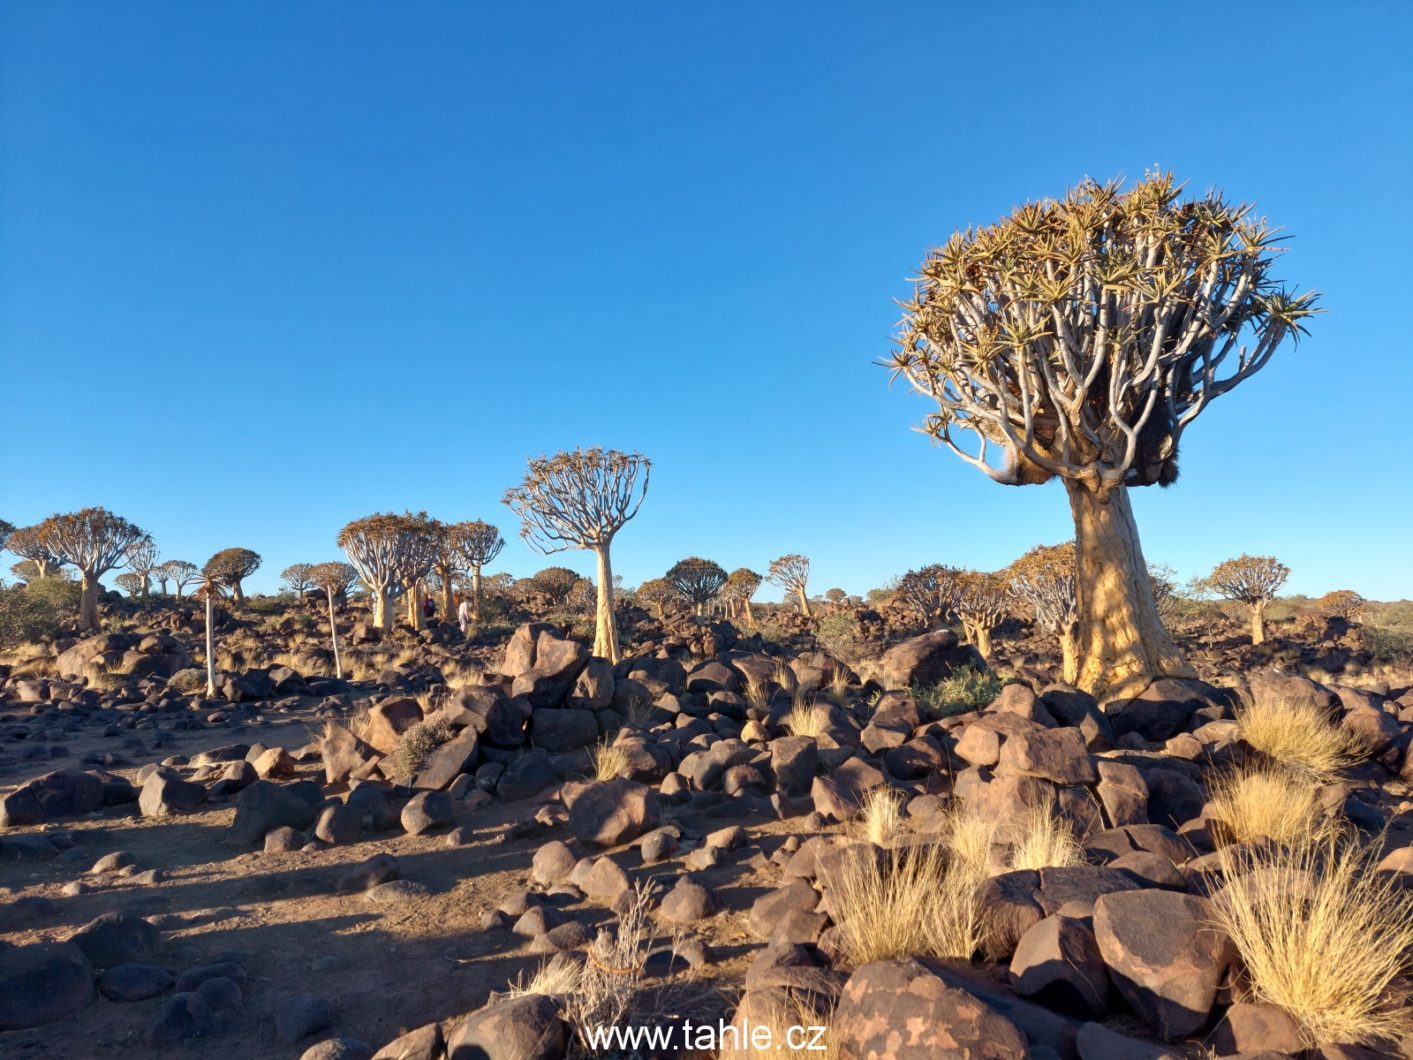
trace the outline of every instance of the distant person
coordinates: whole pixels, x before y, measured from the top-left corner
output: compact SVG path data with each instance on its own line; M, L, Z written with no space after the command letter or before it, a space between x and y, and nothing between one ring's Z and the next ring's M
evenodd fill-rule
M471 609L469 601L464 597L459 597L459 604L456 615L458 624L463 635L466 636L471 620Z

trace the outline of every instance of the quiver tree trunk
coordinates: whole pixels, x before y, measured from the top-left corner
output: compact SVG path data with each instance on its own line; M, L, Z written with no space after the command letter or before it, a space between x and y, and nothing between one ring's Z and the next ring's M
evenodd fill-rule
M478 565L472 568L471 577L472 596L471 605L471 617L474 622L479 623L482 619L482 596L483 592L481 567Z
M976 624L973 630L972 641L973 645L982 658L989 661L991 654L991 629Z
M421 631L424 627L422 604L423 591L419 579L407 587L408 607L407 615L409 624L413 630Z
M1078 664L1076 684L1103 701L1136 697L1157 677L1196 677L1160 621L1126 488L1118 485L1102 495L1081 481L1065 479L1076 529L1076 599L1078 615L1075 636Z
M800 604L802 615L808 618L812 616L811 609L805 588L802 585L798 590Z
M78 626L81 631L91 631L97 627L97 607L99 582L97 576L84 570L81 574L81 592L78 619Z
M1253 645L1260 645L1265 642L1264 617L1268 601L1261 600L1250 603L1251 636Z
M208 592L205 597L205 646L207 681L206 699L215 699L216 693L214 654L214 608L213 595Z
M454 621L456 611L452 583L452 577L449 575L443 579L441 619L448 622Z
M336 679L342 680L341 659L339 649L337 625L333 590L329 589L327 593L331 632L332 648L336 671L335 675Z
M236 604L244 604L246 598L242 586L241 581L238 579L232 582L232 593L233 599Z
M757 629L757 625L754 615L750 598L746 597L743 601L743 607L748 629L753 631Z
M389 632L392 627L392 614L393 598L388 586L382 586L373 590L374 606L374 625L382 632Z
M1061 652L1063 680L1068 684L1073 685L1078 677L1077 630L1075 624L1061 626L1058 634Z
M605 543L594 550L597 558L597 599L595 640L593 654L606 659L616 665L619 660L619 649L615 618L615 599L609 551L609 545Z

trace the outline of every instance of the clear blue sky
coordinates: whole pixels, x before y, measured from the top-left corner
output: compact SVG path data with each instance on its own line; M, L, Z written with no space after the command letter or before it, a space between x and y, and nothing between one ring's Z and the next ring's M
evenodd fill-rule
M222 546L251 546L266 558L250 588L272 590L287 563L339 558L333 539L345 521L377 510L424 509L443 519L488 518L507 532L501 567L522 576L550 563L521 544L500 497L532 453L589 444L640 449L655 460L650 497L616 544L615 568L632 585L691 553L760 570L785 551L813 557L812 588L860 592L930 560L990 568L1072 532L1061 487L1002 488L909 430L927 410L870 362L885 354L911 270L957 227L994 220L1024 200L1059 193L1085 175L1138 177L1154 164L1257 205L1293 235L1283 275L1326 296L1310 338L1206 412L1185 437L1180 485L1135 491L1146 555L1191 576L1238 552L1275 553L1292 567L1291 592L1351 587L1375 598L1413 596L1407 427L1413 378L1405 318L1413 183L1413 13L1402 3L1008 5L789 3L112 3L15 0L0 7L0 515L18 523L96 503L148 527L166 557L202 561Z

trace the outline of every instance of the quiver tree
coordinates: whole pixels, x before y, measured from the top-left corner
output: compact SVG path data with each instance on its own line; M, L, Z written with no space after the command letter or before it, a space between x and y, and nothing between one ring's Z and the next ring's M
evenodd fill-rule
M296 563L289 566L282 571L280 576L281 582L287 590L297 597L302 598L307 591L313 587L312 576L313 565L306 563Z
M645 581L636 589L635 596L642 605L653 607L659 621L664 619L664 607L668 603L678 599L677 591L666 578L656 578Z
M521 537L544 555L567 549L589 549L597 558L597 609L594 654L617 663L620 657L615 619L614 584L609 551L617 531L636 515L647 492L651 462L641 454L594 448L531 459L523 483L506 491L503 500L522 520Z
M1031 606L1037 625L1058 638L1061 651L1063 678L1067 683L1073 683L1078 673L1078 663L1075 647L1075 628L1077 620L1075 550L1073 541L1054 546L1037 546L1016 560L1009 569L1008 592Z
M462 554L457 547L455 534L458 524L445 524L434 522L433 552L430 573L441 593L441 616L444 621L453 621L455 611L454 598L455 584L467 570Z
M78 622L81 631L90 631L97 626L97 606L100 578L109 571L123 564L129 548L147 535L140 527L101 508L93 507L73 513L53 515L34 528L43 547L60 562L71 564L80 572L81 589Z
M728 581L727 572L715 562L698 557L688 557L673 565L664 576L679 597L692 606L695 614L701 615L707 604L716 598Z
M931 564L915 570L909 570L899 579L893 591L893 599L914 613L927 628L940 625L954 612L961 594L964 579L962 570L938 564Z
M380 513L349 522L338 534L337 543L344 551L373 598L374 624L385 633L392 628L394 601L408 588L415 588L416 583L428 573L435 545L434 522L425 514L401 513Z
M924 432L999 483L1024 486L1062 478L1076 523L1079 685L1108 700L1136 695L1157 676L1194 676L1158 618L1126 489L1176 481L1181 434L1208 405L1265 366L1285 338L1297 336L1316 307L1314 294L1290 295L1270 275L1277 256L1277 233L1246 206L1228 204L1214 193L1184 202L1171 174L1146 179L1124 193L1119 182L1085 181L1062 199L1028 204L998 224L957 233L925 260L905 312L890 367L939 407L925 419Z
M335 678L342 679L341 657L339 647L335 603L345 599L351 587L358 579L359 573L351 564L334 561L309 566L307 577L310 585L326 595L330 619L332 648L335 666Z
M543 569L531 576L528 580L534 591L542 595L550 608L563 608L567 606L576 587L585 580L579 573L562 566L552 566Z
M1008 593L1004 579L994 574L965 570L961 576L961 588L954 606L954 610L966 633L968 639L983 657L989 659L991 652L991 635L1006 617Z
M140 597L146 585L146 580L134 572L126 572L116 576L114 580L115 585L132 599L136 599Z
M170 579L173 584L176 599L181 600L186 586L197 580L200 574L200 569L193 563L183 560L169 560L160 565L162 575Z
M480 622L482 618L483 568L491 563L500 553L506 543L496 526L480 520L458 523L452 529L454 546L460 554L462 562L471 575L471 611L473 621Z
M1259 645L1265 641L1264 618L1267 607L1289 576L1289 568L1271 556L1249 556L1244 554L1217 565L1206 580L1207 586L1221 598L1246 604L1250 614L1252 644Z
M193 596L203 602L205 614L205 654L207 681L206 699L214 699L217 695L214 644L215 602L225 596L227 584L223 579L219 565L215 566L209 560L207 564L202 570L201 581Z
M1343 589L1331 591L1315 602L1323 613L1349 621L1352 621L1358 617L1366 604L1366 600L1354 590Z
M0 519L0 549L7 547L7 539L16 529L15 525L4 519Z
M141 579L138 595L143 599L148 599L150 586L150 577L158 562L158 550L150 536L145 536L130 547L125 556L126 565L131 573Z
M5 548L33 564L38 578L45 578L55 572L64 562L47 547L38 526L14 529L5 541Z
M791 554L777 558L770 565L764 580L783 589L787 595L794 592L798 597L802 614L806 617L810 617L811 613L807 592L807 585L810 563L809 559L803 555Z
M748 628L754 630L757 626L752 607L752 598L764 579L760 574L750 569L742 567L731 572L727 578L723 594L732 608L739 606L745 615Z
M219 551L211 557L203 569L203 577L208 579L214 577L222 586L230 591L236 604L243 604L245 600L242 583L243 579L254 573L261 564L261 557L253 551L245 548L230 548Z

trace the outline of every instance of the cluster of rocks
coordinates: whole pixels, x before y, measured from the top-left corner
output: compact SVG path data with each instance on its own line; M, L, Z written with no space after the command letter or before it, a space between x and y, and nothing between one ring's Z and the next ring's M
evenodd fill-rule
M1363 740L1370 759L1321 792L1325 809L1372 833L1395 821L1413 778L1413 691L1358 691L1267 671L1220 688L1193 681L1159 680L1135 700L1105 705L1066 685L1008 684L984 711L930 718L907 691L981 661L946 630L906 640L860 671L847 696L825 694L841 663L819 654L789 662L734 646L692 663L688 639L667 637L653 654L610 665L548 623L521 626L479 682L449 691L435 674L390 673L355 724L351 699L294 673L265 672L272 689L322 696L331 722L317 741L293 750L240 741L143 766L130 782L106 770L59 770L31 780L0 800L0 825L40 824L126 805L154 819L233 805L226 843L276 856L349 844L380 834L444 835L453 846L470 840L457 818L493 801L537 800L508 836L544 835L523 886L487 914L482 928L527 941L532 954L573 954L594 943L591 905L622 915L646 892L653 916L672 933L703 928L722 912L711 870L738 862L776 877L745 918L757 949L736 1014L744 1019L803 1002L829 1017L850 1055L902 1058L951 1055L1107 1058L1177 1056L1170 1044L1201 1035L1218 1056L1298 1053L1299 1029L1280 1011L1234 999L1235 952L1210 915L1219 859L1204 777L1251 755L1233 713L1240 701L1314 702ZM1085 837L1086 865L1001 873L978 892L987 929L982 963L966 966L913 958L851 968L843 962L836 883L840 864L878 851L839 828L880 788L900 796L913 842L939 842L954 802L1006 823L1036 804L1049 803ZM2 1029L63 1017L100 995L116 1002L171 992L147 1035L155 1043L215 1033L247 983L234 955L210 976L153 961L156 928L120 918L121 927L86 928L69 938L0 949L0 989ZM377 1057L562 1057L572 1042L555 999L525 994L388 1042ZM66 666L92 666L95 654L121 653L103 665L179 673L186 660L160 637L115 641L90 639ZM420 894L389 853L377 853L340 874L335 891L395 903ZM333 1027L332 1006L310 994L286 1018L280 1041L293 1044ZM48 859L64 854L63 832L0 836L0 858ZM106 709L61 675L24 702L64 711ZM743 824L788 820L793 833L768 852L755 846ZM701 939L686 939L657 959L701 967L716 957ZM373 1049L346 1038L315 1044L306 1056L372 1056ZM115 961L80 940L108 933L139 939ZM1413 872L1413 842L1406 836L1380 870ZM596 744L611 749L617 776L591 782ZM25 1003L29 981L56 983L50 1005ZM788 731L785 720L814 694L807 733ZM1133 1021L1132 1035L1108 1026L1116 1014ZM103 871L137 871L119 857Z

